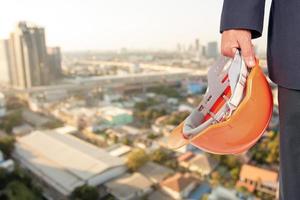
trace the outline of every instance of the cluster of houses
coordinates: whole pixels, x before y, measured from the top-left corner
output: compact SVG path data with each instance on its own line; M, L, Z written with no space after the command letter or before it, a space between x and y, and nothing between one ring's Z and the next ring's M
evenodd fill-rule
M142 148L148 153L159 148L166 148L166 137L174 127L170 125L162 125L163 117L157 119L150 129L140 129L132 125L133 119L133 112L128 109L108 106L97 109L86 107L84 103L79 100L60 103L50 113L68 124L73 125L51 130L39 128L50 122L48 118L30 110L24 110L22 114L24 124L14 127L12 132L16 137L15 150L13 154L14 160L35 177L37 181L43 188L44 196L50 199L67 199L75 188L87 184L95 186L99 189L101 198L111 196L119 200L132 200L145 198L151 200L198 200L205 196L210 200L253 200L257 198L253 195L245 195L236 189L231 189L221 186L213 187L209 181L211 175L219 166L219 161L204 153L189 146L174 152L179 169L173 169L150 160L134 172L129 171L126 164L129 153L135 148ZM239 173L239 179L234 188L243 188L252 193L258 192L267 194L277 198L279 187L278 172L251 165L246 158ZM104 133L95 132L102 129L99 124L103 125L104 120L106 125L104 134L109 147L104 149L89 143L74 136L80 119L84 119L90 129L99 135ZM1 151L0 153L0 167L12 171L14 166L14 161L10 159L5 160ZM167 100L178 107L178 102L173 99ZM126 139L132 141L128 144L120 143ZM148 136L151 131L151 137Z
M180 199L199 200L206 194L209 200L217 200L221 198L232 200L238 200L243 198L249 200L255 199L253 196L245 197L238 191L220 186L216 187L211 186L208 178L220 163L216 160L203 153L188 151L184 153L176 153L178 165L181 169L175 170L152 161L149 161L132 173L127 169L126 160L133 147L128 145L120 144L113 145L106 149L99 148L73 136L68 127L50 130L38 130L24 136L17 137L13 157L22 167L26 169L36 177L43 186L45 196L54 198L67 199L74 189L79 186L86 184L97 186L101 192L101 197L103 198L110 195L119 200L129 200L140 199L146 197L150 200L163 199ZM258 191L272 195L275 198L278 191L278 176L277 172L272 171L246 164L241 167L239 182L235 183L237 187L244 187L250 192ZM0 169L2 165L2 161L0 159Z
M22 166L35 176L43 185L45 196L54 198L67 199L75 188L84 184L89 184L95 186L99 189L102 199L109 195L120 200L130 200L146 198L150 200L165 199L179 199L199 200L206 195L209 200L217 200L221 199L236 200L244 199L249 200L255 199L254 195L245 195L235 189L229 189L222 186L212 187L209 182L210 176L216 169L220 165L218 161L212 157L200 151L189 147L189 146L174 153L178 164L178 169L174 170L161 164L149 161L141 167L136 172L131 172L126 168L127 157L134 148L142 148L148 153L156 149L165 147L164 137L168 134L172 127L166 126L160 126L159 123L152 126L152 133L157 136L154 139L147 137L147 130L142 130L130 125L122 125L107 129L106 133L108 138L118 138L118 140L129 139L134 142L125 145L125 144L118 142L114 144L112 143L105 149L94 146L89 143L72 135L77 131L73 126L68 126L51 130L40 130L32 131L28 134L17 136L14 155L15 160ZM278 194L278 172L272 171L247 164L249 160L246 159L240 170L239 179L236 184L236 188L243 187L252 194L256 191L270 195L275 199Z

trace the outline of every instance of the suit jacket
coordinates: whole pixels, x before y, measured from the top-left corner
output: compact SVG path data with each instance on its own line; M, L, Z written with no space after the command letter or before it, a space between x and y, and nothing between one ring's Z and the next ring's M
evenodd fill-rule
M283 87L300 90L300 0L273 0L272 3L269 21L268 40L268 44L267 51L269 75L274 82ZM224 0L220 30L222 32L229 29L245 29L250 30L252 34L252 38L256 38L261 36L263 28L263 20L264 16L265 0Z

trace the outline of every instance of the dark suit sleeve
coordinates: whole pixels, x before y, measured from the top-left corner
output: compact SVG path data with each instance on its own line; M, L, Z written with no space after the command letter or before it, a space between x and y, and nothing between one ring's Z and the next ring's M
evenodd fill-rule
M252 31L252 38L257 38L262 35L264 16L265 0L224 0L222 13L221 20L220 31L221 33L226 30L233 29L246 29Z

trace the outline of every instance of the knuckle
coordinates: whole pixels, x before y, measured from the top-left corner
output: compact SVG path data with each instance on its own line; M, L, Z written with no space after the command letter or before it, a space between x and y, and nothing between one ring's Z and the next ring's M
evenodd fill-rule
M242 54L243 56L247 56L247 57L252 55L252 53L251 48L247 47L242 48L244 47L240 48L242 49Z
M241 43L241 47L242 55L247 56L251 56L252 54L252 47L251 43L245 42L247 43Z
M227 56L231 56L232 53L231 48L225 47L227 48L222 48L221 51L222 55Z

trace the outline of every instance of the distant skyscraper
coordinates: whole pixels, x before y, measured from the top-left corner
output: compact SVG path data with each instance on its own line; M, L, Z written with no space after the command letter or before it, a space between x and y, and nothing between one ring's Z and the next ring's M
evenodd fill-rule
M200 44L199 39L196 39L195 42L195 51L197 51L197 53L200 49Z
M177 46L177 51L180 52L182 51L182 47L180 43L178 43Z
M203 57L206 57L206 47L204 46L202 46L202 50L201 53Z
M214 42L209 42L207 46L206 52L206 56L209 58L217 58L218 56L218 44L215 40Z
M5 116L6 114L6 104L5 97L3 93L0 93L0 118Z
M11 67L10 58L9 45L8 40L0 40L0 83L3 84L7 85L11 84Z
M11 33L10 40L11 63L12 65L12 85L16 87L23 88L29 88L33 86L38 86L48 84L49 80L47 78L49 74L48 62L45 38L44 28L38 27L34 25L24 22L20 22L13 33Z
M61 63L61 52L59 47L49 47L47 48L48 58L48 64L50 72L51 80L52 81L56 80L60 78L62 74Z

